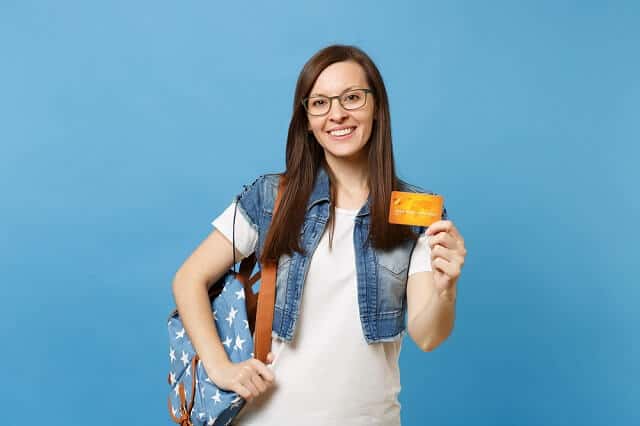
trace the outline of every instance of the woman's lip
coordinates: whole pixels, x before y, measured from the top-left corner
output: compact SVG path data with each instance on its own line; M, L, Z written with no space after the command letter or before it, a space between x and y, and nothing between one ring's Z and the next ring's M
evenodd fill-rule
M331 134L332 131L338 130L342 130L351 128L355 130L358 127L356 126L350 126L346 127L338 128L327 131L328 134Z
M352 126L349 128L353 128L353 131L345 135L341 136L335 136L330 133L332 132L327 132L328 136L333 140L344 140L348 139L354 135L357 128L357 126Z

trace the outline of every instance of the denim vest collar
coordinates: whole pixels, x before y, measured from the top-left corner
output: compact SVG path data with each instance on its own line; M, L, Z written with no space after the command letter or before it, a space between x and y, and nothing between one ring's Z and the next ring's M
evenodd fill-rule
M313 205L322 201L330 202L330 182L328 174L323 164L320 164L317 172L315 181L307 206L307 211L310 210ZM370 191L366 202L356 215L358 216L365 216L370 214L371 193Z

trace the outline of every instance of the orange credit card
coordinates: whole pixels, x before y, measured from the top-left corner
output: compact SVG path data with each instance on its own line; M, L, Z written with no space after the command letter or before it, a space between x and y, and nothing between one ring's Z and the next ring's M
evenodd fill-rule
M443 196L437 195L397 191L392 191L391 197L389 219L389 223L411 225L428 226L437 221L441 220L443 207Z

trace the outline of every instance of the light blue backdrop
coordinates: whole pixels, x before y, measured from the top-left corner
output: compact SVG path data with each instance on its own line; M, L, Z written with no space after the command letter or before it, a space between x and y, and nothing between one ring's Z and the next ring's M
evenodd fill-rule
M166 404L168 362L166 316L174 304L169 286L176 269L211 230L210 221L258 174L283 170L285 141L295 80L302 65L317 49L334 42L357 44L379 64L390 94L396 160L401 177L444 194L450 215L465 237L469 255L459 285L458 315L453 336L433 352L423 353L407 338L401 353L403 425L639 425L639 292L637 282L638 201L640 122L640 8L637 2L554 1L536 2L384 2L284 2L50 1L0 0L0 258L3 299L0 404L4 424L91 425L170 425Z

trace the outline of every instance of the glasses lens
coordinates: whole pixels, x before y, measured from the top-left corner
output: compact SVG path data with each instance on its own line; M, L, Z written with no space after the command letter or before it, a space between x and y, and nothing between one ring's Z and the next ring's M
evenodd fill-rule
M315 115L323 115L329 110L330 106L330 100L323 96L315 96L308 99L307 105L307 109L310 114Z
M341 96L341 102L344 108L349 110L356 109L361 107L365 104L366 98L366 90L358 89L347 92Z

